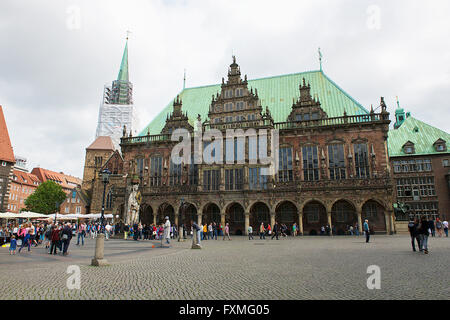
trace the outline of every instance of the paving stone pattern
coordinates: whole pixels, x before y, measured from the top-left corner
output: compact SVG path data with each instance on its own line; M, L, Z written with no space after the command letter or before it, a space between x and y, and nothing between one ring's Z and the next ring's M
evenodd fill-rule
M43 247L33 248L32 253L24 252L11 257L7 248L0 248L0 299L173 299L204 299L208 300L251 299L384 299L449 299L450 295L450 242L449 238L429 238L430 255L411 251L409 236L373 236L372 242L366 245L364 237L303 237L274 240L260 240L256 237L251 241L244 237L233 237L231 241L214 240L202 241L203 250L191 250L191 240L181 243L173 241L169 247L160 248L160 241L140 241L112 239L105 242L105 257L111 265L104 267L91 267L90 262L94 254L94 240L88 239L83 247L75 245L76 241L72 241L69 250L69 256L49 255ZM66 272L69 265L79 265L81 270L81 290L69 290L65 284L69 276ZM367 289L367 268L371 265L378 265L381 269L381 290L371 290Z

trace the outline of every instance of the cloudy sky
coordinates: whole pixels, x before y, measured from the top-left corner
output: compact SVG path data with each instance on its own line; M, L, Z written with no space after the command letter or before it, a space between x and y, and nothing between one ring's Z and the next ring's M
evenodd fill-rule
M391 113L395 110L395 97L399 96L401 105L419 119L450 132L450 1L398 1L348 1L198 0L98 1L86 0L0 0L0 104L3 108L15 154L27 157L29 169L38 166L82 177L85 149L94 139L103 87L117 77L127 30L131 31L129 47L130 78L134 85L134 98L141 129L183 88L183 70L187 68L187 87L219 83L226 74L232 53L236 55L242 71L248 75L249 79L319 69L317 48L322 48L324 72L341 87L367 108L372 104L378 106L380 96L384 96Z

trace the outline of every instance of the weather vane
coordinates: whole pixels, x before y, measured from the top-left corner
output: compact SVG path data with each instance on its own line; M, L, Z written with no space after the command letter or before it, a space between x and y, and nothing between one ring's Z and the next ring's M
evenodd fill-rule
M128 40L129 38L130 33L131 35L131 31L128 30L126 31L127 35L126 39Z

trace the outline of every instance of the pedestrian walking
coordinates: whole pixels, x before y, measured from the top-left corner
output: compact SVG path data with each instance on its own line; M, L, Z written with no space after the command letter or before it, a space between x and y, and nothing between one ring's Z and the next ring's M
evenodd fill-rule
M443 225L440 219L438 218L436 218L436 230L438 234L439 237L442 237L443 233Z
M428 247L428 240L430 233L430 224L426 217L422 215L418 229L418 231L420 238L420 247L419 249L422 253L422 250L425 254L429 254Z
M430 229L430 233L432 237L435 237L435 223L434 219L432 219L428 221L429 229Z
M11 236L9 251L11 256L16 254L17 241L14 235Z
M292 233L293 237L296 237L297 235L298 230L297 225L295 222L292 227Z
M448 220L447 222L446 220L442 222L444 232L447 238L448 236Z
M214 221L213 226L213 233L215 240L218 240L218 226ZM225 234L224 235L225 237Z
M130 229L128 224L124 226L124 240L127 240L128 234Z
M79 245L80 243L80 237L81 239L82 246L84 246L84 238L86 234L86 224L84 223L80 223L77 229L77 244L75 245Z
M420 250L420 240L418 234L418 224L419 224L417 219L411 219L408 225L408 229L410 233L412 248L413 251L416 252L415 243L416 241Z
M208 240L211 239L213 239L213 225L211 222L208 226Z
M232 240L231 239L229 232L230 232L229 223L226 223L224 233L223 240L225 240L225 237L228 237L228 240Z
M248 232L249 240L253 240L253 231L252 226L249 226L248 228Z
M23 228L22 235L25 234L23 237L22 243L21 247L20 247L18 252L20 253L22 249L26 246L28 247L28 252L32 252L31 250L31 246L30 235L26 230L26 228Z
M260 239L264 239L265 241L265 234L266 230L264 226L264 222L262 222L260 226L260 231L259 229L260 235Z
M51 233L51 242L49 254L52 254L56 255L57 253L57 251L58 243L60 239L59 235L59 231L56 225L55 224L52 228Z
M366 237L366 243L369 243L370 237L370 232L369 223L367 222L370 222L366 219L363 225L363 227Z
M62 230L61 237L60 241L62 241L63 247L63 254L64 256L68 255L68 250L72 236L72 227L70 223L67 223Z
M271 239L272 241L275 236L277 241L278 239L279 241L279 231L280 227L277 221L275 221L275 224L273 226L273 231L272 229L273 233Z

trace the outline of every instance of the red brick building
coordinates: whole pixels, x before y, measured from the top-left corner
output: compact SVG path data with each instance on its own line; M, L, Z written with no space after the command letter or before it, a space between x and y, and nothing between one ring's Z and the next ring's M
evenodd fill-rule
M240 68L234 59L228 70L228 80L222 79L222 84L185 89L135 138L125 132L121 142L122 156L114 154L102 168L118 167L107 188L111 203L110 213L117 214L125 221L129 213L127 208L133 185L138 185L141 203L140 220L144 223L161 223L166 215L176 224L189 224L191 219L204 223L217 222L230 223L232 233L244 234L250 224L256 231L262 222L273 225L276 220L290 228L295 222L303 234L312 235L319 233L321 226L331 225L338 235L345 233L349 225L362 227L363 220L367 218L376 232L392 233L394 229L393 203L394 195L386 142L389 129L389 113L382 97L379 113L366 109L339 87L320 70L251 80L241 76ZM171 141L171 134L180 127L191 132L192 145L194 132L203 136L211 129L220 131L225 138L227 129L277 129L279 133L279 170L270 176L262 175L263 164L249 161L252 157L249 151L250 139L245 136L242 150L237 138L228 147L226 141L206 142L199 148L221 154L227 154L226 150L235 149L233 164L222 163L176 164L171 161L171 151L178 142ZM103 189L101 178L97 174L92 199L92 211L100 212ZM200 127L195 126L196 120L200 120Z
M37 176L22 170L14 169L13 174L11 181L10 193L8 207L8 212L18 213L25 208L25 200L34 192L41 182Z
M64 214L73 214L78 213L85 214L87 211L88 203L88 199L83 193L81 189L82 180L78 178L73 176L67 175L61 172L57 172L41 168L34 168L31 173L35 175L41 182L49 181L53 181L61 186L63 190L67 196L66 200L61 204L59 213Z

